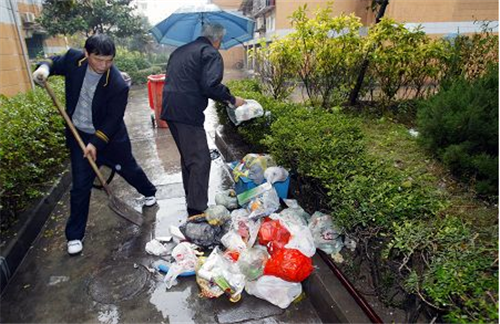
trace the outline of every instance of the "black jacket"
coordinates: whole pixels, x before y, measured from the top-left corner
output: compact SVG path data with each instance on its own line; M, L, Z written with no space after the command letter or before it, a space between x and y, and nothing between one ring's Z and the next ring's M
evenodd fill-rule
M231 94L228 88L221 83L224 70L222 57L218 51L206 37L200 37L194 41L178 48L171 55L167 66L165 82L163 91L162 110L161 118L165 120L187 124L202 127L205 119L204 111L208 104L208 98L218 101L234 103L235 99Z
M128 97L129 88L117 68L112 66L110 70L102 76L96 88L92 104L92 120L96 132L90 141L99 151L111 141L121 142L129 140L123 119ZM66 110L70 117L74 112L79 99L81 89L88 64L83 52L79 50L70 49L65 55L51 57L49 61L39 63L49 65L51 75L61 75L65 77ZM68 129L66 134L69 135Z

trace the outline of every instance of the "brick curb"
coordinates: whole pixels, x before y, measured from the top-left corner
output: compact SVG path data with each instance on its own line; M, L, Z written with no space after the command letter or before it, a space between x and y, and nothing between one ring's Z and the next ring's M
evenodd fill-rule
M71 173L68 166L61 174L60 178L56 182L50 189L47 195L41 199L33 208L21 214L20 219L24 220L20 228L16 231L16 235L5 247L0 250L0 293L3 293L5 288L31 247L31 245L40 233L42 228L58 202L71 183Z

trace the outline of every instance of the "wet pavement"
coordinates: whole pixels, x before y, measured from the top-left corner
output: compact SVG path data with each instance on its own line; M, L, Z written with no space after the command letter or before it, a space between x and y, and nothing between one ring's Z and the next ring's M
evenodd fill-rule
M187 217L177 149L168 129L152 127L146 87L132 89L125 119L131 139L135 157L158 189L158 206L143 209L140 195L117 175L111 184L116 195L144 214L144 225L138 227L115 215L107 206L107 196L103 191L93 190L89 219L82 255L72 257L67 254L64 228L69 209L69 191L64 194L21 265L2 294L1 302L0 323L22 322L27 323L236 323L317 323L321 321L307 296L284 310L244 293L241 302L232 303L224 296L212 300L199 297L199 290L194 277L179 277L179 284L167 291L161 274L148 272L148 267L160 258L146 254L144 245L154 237L169 235L169 225L179 226ZM233 183L224 161L220 157L212 161L209 195L210 204L214 204L215 192L231 187ZM216 114L211 106L207 112L206 128L210 146L215 147L213 139L216 125Z

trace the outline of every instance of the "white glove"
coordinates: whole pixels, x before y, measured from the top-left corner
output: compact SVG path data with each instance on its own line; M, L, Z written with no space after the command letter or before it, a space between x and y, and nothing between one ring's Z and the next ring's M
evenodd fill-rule
M43 64L41 65L40 65L38 69L33 72L33 81L40 85L43 85L49 76L49 68L47 65Z

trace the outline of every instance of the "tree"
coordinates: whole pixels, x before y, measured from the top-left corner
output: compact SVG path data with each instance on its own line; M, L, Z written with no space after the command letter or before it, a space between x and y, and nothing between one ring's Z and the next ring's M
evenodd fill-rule
M43 9L39 20L43 28L52 36L60 34L65 35L72 35L78 33L82 33L89 36L95 33L106 33L119 38L137 34L144 34L144 29L143 24L140 16L132 14L135 6L131 5L132 0L85 0L81 1L75 0L46 0L43 5Z

